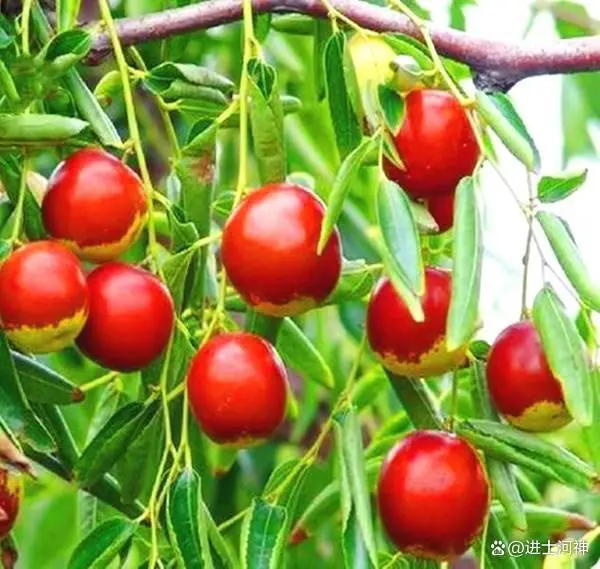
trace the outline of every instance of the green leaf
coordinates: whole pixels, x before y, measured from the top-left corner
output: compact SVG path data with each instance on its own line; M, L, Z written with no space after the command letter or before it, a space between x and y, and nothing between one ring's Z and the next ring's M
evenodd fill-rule
M40 451L53 451L55 446L50 434L35 415L25 397L14 362L4 332L0 330L0 380L0 415L10 430L18 438L27 442L34 448Z
M473 178L468 177L462 179L458 186L456 194L454 219L455 220L453 254L452 293L447 324L447 349L451 351L455 350L469 342L478 327L478 314L481 278L481 268L483 251L481 222L477 202L477 191Z
M74 468L74 474L82 487L91 485L99 480L117 461L122 454L138 435L145 424L149 421L157 410L159 404L155 403L145 406L139 403L129 403L118 410L108 421L84 450Z
M111 70L104 75L98 82L95 87L93 92L95 97L105 106L109 106L117 96L121 97L123 94L123 90L120 72L117 70Z
M184 304L184 296L188 277L190 269L198 251L197 247L192 246L168 258L162 266L166 283L171 293L177 312L181 312Z
M303 332L301 328L296 325L292 319L284 318L277 337L276 347L286 365L301 375L305 380L314 381L331 390L334 386L334 381L333 374L327 363L323 357Z
M452 0L450 8L450 25L452 28L464 31L466 28L466 24L464 11L467 6L474 5L476 4L476 0Z
M24 392L28 399L34 402L62 405L83 401L85 395L78 387L69 381L63 376L38 362L19 353L13 351L12 355Z
M542 227L555 254L565 274L584 303L593 310L600 311L600 287L593 281L574 241L567 225L561 218L547 212L537 212L536 217Z
M353 569L357 567L371 567L369 560L369 553L367 550L355 510L351 510L346 523L344 526L342 536L342 548L344 560L344 566L348 569ZM374 566L377 567L376 563Z
M161 412L157 412L146 424L141 426L139 434L128 447L126 452L119 458L115 465L114 470L121 487L121 495L124 503L132 503L141 495L150 491L156 477L161 456L164 433L164 427L163 416ZM140 472L140 464L145 466Z
M561 302L550 286L546 286L537 294L533 307L533 319L540 336L543 348L554 376L558 379L562 387L567 408L575 420L582 426L591 426L593 413L593 394L592 381L587 357L584 344L578 333L575 325L568 317Z
M322 224L318 247L319 254L323 251L333 231L344 206L344 202L356 178L361 167L378 146L379 141L378 137L373 137L365 140L345 158L334 180L332 188L328 200L328 205L325 217Z
M404 191L396 184L382 177L379 184L377 195L377 219L388 255L384 255L384 265L390 274L400 280L415 294L420 296L424 293L425 281L419 238L416 223L413 216L410 201Z
M397 53L404 55L411 56L423 70L432 70L434 66L433 62L425 46L421 43L409 36L397 33L383 35L383 38L388 44Z
M95 528L77 547L73 553L68 565L68 569L106 569L117 556L122 549L133 536L137 528L137 524L122 518L114 518L105 521Z
M68 30L76 25L81 5L81 0L57 0L56 3L57 26L59 31Z
M358 540L353 525L352 512L355 515L361 538L373 565L377 567L377 550L374 537L370 497L365 467L361 428L356 412L351 408L333 417L334 419L336 441L341 451L343 459L342 479L346 476L350 495L343 499L342 509L344 513L343 519L345 520L344 534L351 540L352 544L356 544ZM351 499L351 508L347 506Z
M166 99L176 99L187 98L204 100L215 103L222 103L225 107L227 104L227 96L233 92L234 84L231 80L207 68L187 63L164 62L151 70L143 80L147 87L154 93Z
M569 173L564 173L559 176L544 176L539 180L537 188L537 195L539 200L543 203L554 203L564 199L572 194L584 184L587 178L588 169L582 169L575 172Z
M9 256L12 250L12 243L8 240L0 240L0 263L6 258ZM1 225L0 228L1 230Z
M435 399L426 383L420 379L412 379L396 376L388 372L386 372L390 380L390 383L396 395L414 426L418 429L431 429L438 430L442 428L443 420L441 416Z
M81 132L87 127L88 123L78 119L57 115L24 114L20 115L0 115L0 146L37 146L52 145L59 142L68 140Z
M206 524L200 523L203 516L200 479L198 475L192 470L184 470L170 490L167 504L168 514L167 523L172 545L178 562L178 566L184 569L192 569L213 568L209 545Z
M540 165L540 156L534 142L508 96L501 93L496 93L492 95L487 95L481 91L477 91L476 96L479 112L487 123L499 137L510 152L526 166L531 172L538 172Z
M592 468L580 459L564 449L540 438L532 434L517 430L510 426L492 421L480 420L470 420L461 422L456 425L456 433L470 442L491 457L503 462L508 462L524 468L547 478L575 488L588 490L597 486L599 478Z
M187 143L182 149L183 155L192 157L203 151L212 150L214 147L218 130L220 125L217 121L212 121L207 119L203 119L194 125L193 132L193 136L190 137Z
M527 531L527 521L523 501L519 493L514 473L511 466L507 464L494 459L488 458L486 461L486 466L491 485L496 496L503 506L512 525L516 529L523 532Z
M275 68L257 59L251 59L247 67L250 101L249 109L251 130L261 183L279 182L285 179L287 166L283 130L283 110L278 88L278 82Z
M335 32L327 42L324 49L324 68L325 72L327 100L340 156L343 159L360 144L362 136L359 120L355 112L348 94L344 70L344 54L346 47L346 35L342 32Z
M204 515L204 522L207 527L208 536L210 544L220 560L227 569L237 569L239 564L232 549L229 544L224 538L213 519L209 510L205 503L201 503Z
M400 96L398 92L384 85L378 85L378 100L381 112L387 127L395 136L399 131L403 121L405 108L404 99Z
M360 300L370 293L381 270L379 266L370 266L363 259L350 261L346 260L343 261L341 276L333 292L326 300L324 304L338 304L349 301Z
M54 36L44 47L36 57L36 61L43 62L50 65L50 70L56 72L64 72L67 68L71 67L87 55L92 45L92 36L87 32L80 29L71 29L60 33Z
M279 569L285 544L285 529L287 522L287 513L285 508L271 504L260 498L254 498L250 510L244 520L241 535L241 556L243 569Z
M383 393L385 393L388 387L388 378L379 366L360 377L353 389L352 394L352 402L358 413L368 407Z
M19 93L10 72L3 61L0 60L0 90L7 99L14 105L18 104L21 100Z

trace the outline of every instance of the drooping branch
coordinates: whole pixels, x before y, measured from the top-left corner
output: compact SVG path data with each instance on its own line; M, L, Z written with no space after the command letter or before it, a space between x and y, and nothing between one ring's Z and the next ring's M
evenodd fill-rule
M493 88L506 88L524 78L540 75L569 73L600 70L600 36L560 40L544 44L492 40L451 29L431 26L430 31L433 41L441 54L469 65L479 78L481 83ZM242 16L242 0L208 0L203 2L133 18L126 18L115 21L122 44L131 45L150 40L160 39L201 29L206 29L239 20ZM357 0L330 0L330 4L338 11L365 28L376 31L400 32L419 39L420 35L419 29L403 15L388 9ZM297 13L322 18L328 17L327 9L320 0L252 0L255 13ZM102 32L96 35L89 62L96 63L103 59L110 51L110 43L106 34Z

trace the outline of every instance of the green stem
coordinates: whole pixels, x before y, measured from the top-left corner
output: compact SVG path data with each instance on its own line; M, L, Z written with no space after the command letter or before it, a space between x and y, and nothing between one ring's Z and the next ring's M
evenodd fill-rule
M30 41L30 19L33 3L34 0L24 0L22 8L21 24L22 40L22 51L24 55L29 55L30 51L29 49Z
M96 388L110 383L115 380L119 376L118 372L113 371L79 386L79 388L82 392L86 393Z
M29 159L27 153L24 152L23 164L21 173L19 191L17 203L14 212L14 223L11 234L10 240L12 245L16 242L21 232L23 221L23 209L25 196L27 189L27 181L26 183L27 172L29 168Z
M155 223L153 213L154 208L153 197L154 192L144 152L136 116L132 90L129 76L128 67L113 18L108 0L99 0L99 6L102 19L106 25L121 78L128 125L130 136L134 146L139 167L147 195L149 249L159 274L160 270L156 258L156 251L157 245Z

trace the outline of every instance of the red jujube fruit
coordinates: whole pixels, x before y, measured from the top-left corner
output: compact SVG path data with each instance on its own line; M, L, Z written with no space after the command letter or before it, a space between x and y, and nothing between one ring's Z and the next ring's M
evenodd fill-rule
M88 313L88 287L78 259L74 254L61 244L49 241L38 241L23 246L10 255L0 266L0 322L9 340L22 351L34 353L47 353L61 350L73 342L84 326Z
M552 372L545 356L539 335L532 321L521 321L510 326L503 331L494 342L490 351L487 364L487 377L488 389L496 409L513 425L527 431L542 432L555 430L571 422L571 417L566 407L562 387Z
M271 436L283 420L285 414L287 391L287 375L284 365L272 345L255 334L241 333L224 333L213 338L200 348L191 363L187 377L187 387L191 411L203 430L214 442L242 447L258 443Z
M224 228L221 253L223 263L231 283L245 300L258 312L276 316L287 316L299 314L317 306L331 294L340 278L342 259L339 233L334 230L320 255L316 250L326 209L317 196L301 186L283 183L278 183L265 186L251 193L232 214Z
M408 435L391 450L383 463L378 485L378 495L379 513L385 529L391 540L401 551L417 557L439 561L450 560L464 553L480 533L486 520L490 503L490 489L485 470L475 449L465 441L450 433L430 431L418 431Z
M168 344L174 321L174 305L168 289L153 275L143 270L122 263L112 262L95 269L87 278L90 295L90 309L88 321L77 341L79 348L90 358L106 368L127 372L143 369L161 354Z
M82 258L94 262L104 262L113 260L126 251L138 236L146 219L147 203L142 182L135 172L112 155L100 149L86 148L71 155L56 168L49 180L47 192L42 203L43 222L50 236L64 243Z

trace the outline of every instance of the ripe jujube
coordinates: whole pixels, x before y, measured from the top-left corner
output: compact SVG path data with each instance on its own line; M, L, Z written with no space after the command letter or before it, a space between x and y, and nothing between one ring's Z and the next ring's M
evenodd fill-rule
M438 226L439 233L443 233L451 229L453 225L454 211L454 205L455 193L445 195L435 196L425 200L425 206L434 219Z
M464 553L480 533L487 517L490 501L489 483L483 466L476 450L465 441L449 433L429 431L418 431L408 435L389 452L382 466L378 487L379 513L386 531L392 541L402 551L413 556L440 561L450 560Z
M224 333L213 338L201 347L191 362L187 377L187 389L192 413L207 436L217 443L242 447L255 444L271 436L285 416L287 392L287 376L285 368L275 349L265 340L253 334L241 333Z
M0 521L0 539L8 535L13 527L19 512L23 491L23 486L21 476L6 469L0 467L0 509L5 514Z
M543 432L555 430L571 422L571 417L566 407L561 385L550 369L538 332L531 321L521 321L506 328L495 341L489 353L487 365L487 381L490 394L495 407L511 424L526 431Z
M77 341L79 348L90 358L106 368L127 372L143 369L161 354L168 344L174 321L174 305L168 289L153 275L143 270L118 262L112 262L101 266L90 273L87 279L90 295L90 308L88 321Z
M136 173L112 155L100 149L88 148L76 152L58 165L50 178L47 191L42 204L43 221L49 235L65 244L82 258L94 262L104 262L113 260L126 251L138 236L146 219L147 205L143 185Z
M413 198L427 198L451 193L455 190L461 178L473 174L479 155L478 144L464 109L451 93L435 89L419 89L410 92L405 99L405 115L400 129L394 138L397 151L404 166L403 170L386 158L384 162L384 170L388 178L397 183Z
M21 247L9 256L0 266L0 322L9 340L22 351L34 353L47 353L61 350L73 342L84 326L88 313L88 287L77 257L61 244L48 241L38 241Z
M340 276L342 263L340 239L337 229L332 233L321 254L316 253L325 209L319 198L301 186L283 183L265 186L251 193L232 214L224 228L221 253L223 264L233 285L243 298L258 312L276 316L287 316L299 314L317 306L334 290Z
M401 376L414 377L427 377L439 375L457 367L465 360L466 345L449 352L446 346L446 324L451 294L451 274L441 269L426 267L425 272L425 292L421 300L424 317L424 322L418 322L414 319L404 301L395 291L390 280L384 278L379 282L372 295L368 306L367 317L367 331L369 342L373 351L384 367Z

